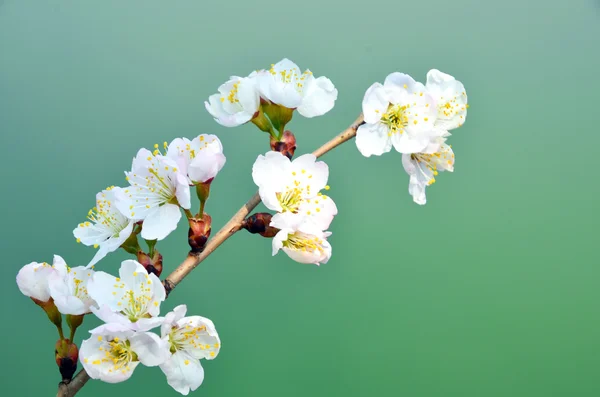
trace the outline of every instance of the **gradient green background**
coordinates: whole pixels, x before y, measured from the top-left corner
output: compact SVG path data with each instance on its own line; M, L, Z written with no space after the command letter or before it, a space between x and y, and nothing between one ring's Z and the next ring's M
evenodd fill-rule
M287 57L334 82L340 91L336 107L324 117L307 120L297 115L290 126L298 138L299 153L311 151L356 119L366 87L397 70L423 80L431 67L448 72L465 83L471 106L467 123L450 138L457 158L455 174L442 174L428 192L429 203L424 208L412 203L399 154L364 159L351 141L324 157L330 167L331 192L340 212L332 225L334 257L322 267L297 265L282 254L272 258L269 241L240 232L183 281L164 305L165 311L186 302L191 313L205 315L215 321L224 345L218 359L205 363L206 382L193 396L291 396L531 397L600 396L600 340L597 184L600 47L600 1L570 1L365 1L146 1L4 0L0 7L0 130L3 146L1 175L2 275L1 379L3 394L18 396L54 396L59 375L52 358L56 332L38 308L20 294L13 279L21 266L32 261L50 261L54 252L63 255L71 266L88 263L94 249L75 244L71 231L94 204L94 194L105 186L124 184L124 173L139 147L201 133L217 133L223 142L228 162L214 184L208 208L217 229L256 191L249 172L257 155L267 150L267 136L249 125L229 130L213 122L202 103L231 74L243 75ZM80 396L176 395L157 368L139 368L129 382L117 385L89 382ZM182 227L159 247L166 258L166 274L186 255L186 228ZM97 268L115 273L125 253L108 256ZM97 324L91 317L83 328Z

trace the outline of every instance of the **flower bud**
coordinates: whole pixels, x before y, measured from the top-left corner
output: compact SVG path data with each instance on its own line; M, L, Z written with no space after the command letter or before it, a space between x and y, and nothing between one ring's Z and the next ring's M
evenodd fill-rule
M163 262L163 258L161 254L154 248L152 257L146 253L142 251L138 251L137 255L137 259L139 263L143 266L149 274L152 273L159 277L160 277L163 268L162 264Z
M296 149L296 139L291 131L285 131L283 135L280 140L276 140L275 138L271 137L270 144L272 151L280 152L291 160L293 156Z
M271 238L275 236L279 230L279 229L269 226L271 221L272 215L268 213L255 213L245 219L242 224L242 228L246 229L248 231L253 234L259 234L264 237Z
M70 382L77 368L78 356L78 347L68 339L59 339L55 346L55 360L59 368L60 374L61 372L63 382Z
M188 234L188 242L191 248L191 253L199 253L203 251L211 232L211 225L212 219L209 214L204 213L201 219L197 218L191 218L188 220L190 226Z

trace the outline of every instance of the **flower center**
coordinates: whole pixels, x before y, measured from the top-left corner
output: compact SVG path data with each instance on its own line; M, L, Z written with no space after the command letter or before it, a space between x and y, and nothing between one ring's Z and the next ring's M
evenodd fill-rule
M136 296L132 290L128 290L126 296L127 306L122 312L122 314L128 317L131 322L135 322L141 318L147 318L151 317L148 311L148 304L150 301L150 297L145 295Z
M306 234L301 232L296 232L293 234L289 235L287 240L283 242L283 246L296 251L311 252L319 251L320 253L324 253L323 244L323 240L315 236Z
M450 153L450 147L443 145L440 151L432 154L418 153L411 154L411 159L420 164L423 164L432 174L431 178L423 172L421 166L417 167L429 181L428 184L430 185L436 182L434 177L438 175L438 168L442 170L442 171L451 167L453 163L454 155Z
M297 213L300 205L302 202L302 192L299 188L294 188L283 193L276 193L276 196L282 208L282 212L286 212L288 211L293 213Z
M113 366L112 370L119 371L117 370L122 370L126 371L130 370L128 364L133 361L137 361L138 359L136 354L131 350L129 341L123 341L116 337L108 343L110 349L105 352L106 359L113 362Z
M177 351L194 349L207 350L213 348L218 348L218 344L211 345L203 343L200 337L207 336L206 327L203 325L196 327L190 325L186 325L182 327L174 326L169 334L170 351L173 353Z
M275 64L271 64L271 69L270 67L269 73L275 77L280 77L282 82L288 84L293 84L295 89L298 93L302 94L304 83L307 77L313 74L311 71L307 70L300 75L298 75L298 71L294 69L283 70L276 72L274 68Z
M381 122L387 126L389 130L389 135L397 133L403 134L405 128L408 124L408 118L406 112L407 107L399 105L390 105L387 112L382 115Z
M108 229L112 232L112 237L116 237L128 224L128 219L113 207L113 203L103 194L103 198L97 200L97 206L92 208L88 213L87 218L98 225L101 225ZM111 186L105 190L112 190ZM87 222L83 225L90 226Z

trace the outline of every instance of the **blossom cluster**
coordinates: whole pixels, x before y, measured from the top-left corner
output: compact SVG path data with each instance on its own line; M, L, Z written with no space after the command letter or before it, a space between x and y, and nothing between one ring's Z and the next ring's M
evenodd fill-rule
M213 360L220 352L220 340L212 320L198 316L186 316L187 306L181 305L160 317L160 308L168 293L159 278L162 271L162 256L155 246L178 227L184 212L189 227L188 236L191 258L204 251L211 232L212 218L204 211L212 181L227 162L218 136L202 133L193 139L179 138L150 150L143 148L138 151L125 175L127 183L122 187L111 186L96 194L96 204L88 213L87 219L72 230L76 241L98 249L86 266L70 267L56 254L52 264L33 262L19 270L16 280L20 290L42 308L57 327L60 339L56 346L56 360L65 383L71 381L78 359L91 378L114 384L129 379L139 364L160 368L173 388L185 396L203 383L204 374L200 359ZM252 168L252 176L262 202L272 213L259 213L248 216L240 227L272 239L272 256L283 250L293 261L305 264L326 264L332 256L329 228L339 209L328 193L329 166L312 154L303 154L293 159L297 144L294 134L286 128L295 111L308 118L324 115L334 107L339 92L327 77L314 77L310 70L302 70L287 58L268 68L254 71L245 77L233 76L205 101L205 108L219 124L229 128L251 123L268 134L271 150L257 157ZM446 142L451 132L465 122L468 105L464 86L453 77L434 69L427 74L426 84L419 83L406 74L394 73L388 75L383 84L375 83L365 93L362 104L364 120L356 130L356 146L364 157L379 156L394 149L402 155L402 164L410 177L409 192L417 204L426 204L425 190L441 171L453 171L454 153ZM98 262L120 247L138 259L122 261L118 277L94 269ZM92 313L104 323L90 331L91 337L82 342L80 349L73 343L73 338L85 315ZM66 315L71 334L65 339L62 328L62 315ZM199 201L199 211L192 211L194 191ZM140 247L139 236L146 242L147 250Z
M300 263L315 264L327 263L333 251L326 238L332 234L327 230L338 210L333 200L321 191L330 189L327 183L329 172L328 166L311 154L302 155L293 160L278 151L270 151L263 155L259 155L253 166L252 177L259 190L261 200L267 208L276 212L268 225L278 230L272 241L273 256L281 249L292 259ZM207 109L218 123L230 128L251 121L264 131L271 133L276 140L283 141L286 123L290 121L295 110L302 116L310 118L322 115L333 109L338 93L332 82L326 77L315 78L310 69L302 72L296 64L288 59L284 59L268 69L255 71L246 77L233 76L229 81L219 87L218 93L211 96L205 104Z
M410 176L409 191L415 202L422 205L426 203L425 188L435 182L439 171L453 171L454 163L454 154L450 146L446 144L446 139L451 135L449 131L462 126L466 119L468 104L464 85L451 76L434 69L428 72L425 85L402 73L393 73L387 76L383 84L375 83L366 91L362 105L365 124L358 128L356 139L357 148L364 156L381 155L391 151L392 147L402 155L402 163L405 170Z
M315 78L310 70L301 71L295 63L288 59L284 59L276 64L272 64L270 69L264 69L253 72L246 77L233 76L218 88L218 93L211 95L205 105L207 110L219 124L228 127L235 127L252 121L269 132L268 121L272 122L274 127L279 127L291 119L291 111L295 109L303 116L309 118L323 115L332 109L337 98L338 93L332 82L326 77ZM267 126L264 125L264 113L268 115Z
M90 377L110 383L117 383L129 379L138 365L158 366L166 376L168 383L177 391L185 395L199 387L205 377L199 359L213 360L220 351L220 340L212 320L198 316L186 316L186 305L178 306L164 317L160 317L160 306L166 297L165 289L156 275L149 273L141 264L134 260L123 261L117 277L101 271L79 267L70 268L60 256L55 256L53 264L41 263L32 263L22 268L17 277L17 283L22 293L30 297L42 306L56 305L60 313L68 315L83 315L91 312L106 323L89 331L92 337L83 341L79 350L79 359ZM160 336L148 331L160 326Z
M141 237L147 241L162 240L175 230L181 218L181 209L189 211L191 207L191 195L190 186L210 184L224 165L226 160L220 140L214 135L202 134L192 140L185 138L177 138L169 144L163 143L165 154L160 151L157 143L153 152L145 148L140 149L132 162L131 171L125 172L129 186L123 188L111 186L96 195L96 206L89 211L87 221L80 223L73 233L79 243L100 248L88 266L94 265L109 253L115 251L125 243L134 232L134 225L139 224Z

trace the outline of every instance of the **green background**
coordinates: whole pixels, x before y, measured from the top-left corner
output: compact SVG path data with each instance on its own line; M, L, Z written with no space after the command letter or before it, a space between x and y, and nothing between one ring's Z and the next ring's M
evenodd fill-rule
M32 261L51 261L53 253L62 254L71 266L88 263L94 249L76 244L71 231L94 204L94 194L105 186L124 184L124 172L138 149L178 137L215 132L224 144L228 162L214 184L208 208L217 229L256 191L249 172L257 155L268 149L267 136L250 125L228 130L211 120L202 103L229 75L243 75L287 57L336 83L340 95L334 109L324 117L305 120L297 114L290 127L298 135L298 153L310 152L355 120L366 88L395 70L408 73L421 81L432 67L452 74L465 84L471 106L466 124L450 139L456 154L456 172L441 174L428 190L427 206L413 204L399 154L364 159L351 141L322 158L330 165L330 193L340 208L332 227L333 259L321 267L296 264L282 254L271 258L270 241L242 232L232 238L183 282L164 305L165 311L185 302L191 312L214 320L224 345L218 359L204 363L207 378L195 396L409 396L413 397L600 396L600 340L597 184L600 47L600 1L470 0L420 2L371 0L363 2L307 0L301 2L241 1L7 0L0 2L0 130L3 146L1 174L2 276L1 378L3 394L46 397L55 393L59 375L52 358L56 332L40 310L20 294L13 279L21 266ZM176 395L157 368L139 368L130 381L117 385L89 382L80 396ZM186 231L184 225L160 246L167 273L186 255ZM117 253L102 261L97 268L114 273L126 254ZM98 322L89 317L77 339Z

